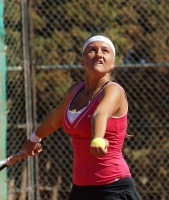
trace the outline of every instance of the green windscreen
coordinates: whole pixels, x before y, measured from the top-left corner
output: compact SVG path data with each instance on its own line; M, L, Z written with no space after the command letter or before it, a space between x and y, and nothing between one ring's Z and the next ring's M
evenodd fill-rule
M0 1L0 160L4 159L6 156L6 143L7 125L6 106L6 64L5 45L5 41L4 22L3 18L4 10L4 1ZM0 200L7 200L7 174L6 169L5 169L0 172L0 178L1 182L0 187Z

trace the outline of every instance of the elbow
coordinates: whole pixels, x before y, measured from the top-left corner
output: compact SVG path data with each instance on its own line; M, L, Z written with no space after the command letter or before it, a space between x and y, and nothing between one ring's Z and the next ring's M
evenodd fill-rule
M100 112L96 113L95 112L92 116L92 121L96 120L97 119L103 119L108 120L110 117L108 113Z

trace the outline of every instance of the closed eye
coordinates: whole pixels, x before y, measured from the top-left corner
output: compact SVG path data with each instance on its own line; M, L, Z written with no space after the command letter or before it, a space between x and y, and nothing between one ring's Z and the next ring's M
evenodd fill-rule
M89 49L89 52L93 52L97 51L93 48Z

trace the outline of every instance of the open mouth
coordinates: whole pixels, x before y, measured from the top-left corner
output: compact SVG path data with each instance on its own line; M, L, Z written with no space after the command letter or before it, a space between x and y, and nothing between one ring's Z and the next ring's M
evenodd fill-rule
M102 64L102 62L100 61L96 61L98 62L94 62L94 64Z

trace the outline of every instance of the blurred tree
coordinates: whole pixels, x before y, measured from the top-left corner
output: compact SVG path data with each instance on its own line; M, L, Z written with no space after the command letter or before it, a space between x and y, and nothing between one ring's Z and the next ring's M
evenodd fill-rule
M125 0L113 1L108 0L104 1L100 0L85 1L81 0L75 1L76 0L66 1L43 0L35 1L29 0L28 8L29 6L30 38L31 56L32 62L41 65L76 64L80 62L82 44L91 34L98 33L103 33L109 36L115 44L117 52L116 63L120 64L124 63L128 64L132 63L136 64L153 63L160 63L169 62L168 36L167 31L168 23L169 19L168 14L168 9L164 1L141 1ZM22 29L21 18L20 2L10 0L6 2L4 19L6 27L6 43L11 47L10 49L11 53L7 54L7 58L9 65L17 65L22 63L22 52L21 43L22 39L21 34ZM12 54L16 48L16 45L18 50L16 58L12 58ZM11 9L12 5L14 5L16 9Z

